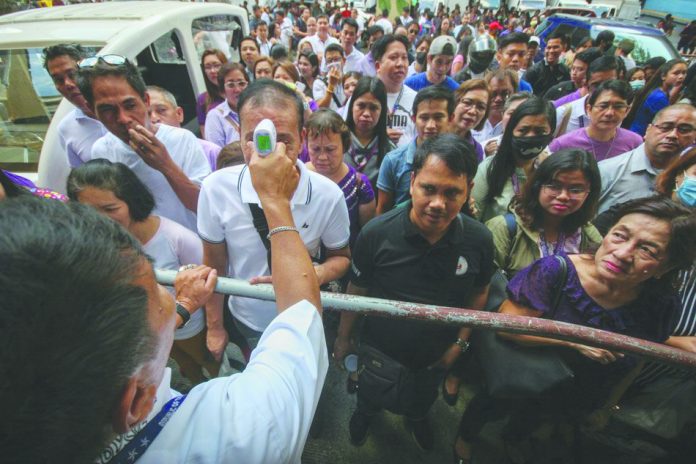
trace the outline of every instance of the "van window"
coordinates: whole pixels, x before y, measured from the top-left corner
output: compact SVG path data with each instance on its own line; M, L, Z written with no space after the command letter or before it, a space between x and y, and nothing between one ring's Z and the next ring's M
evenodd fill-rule
M668 45L667 40L664 36L653 36L637 34L624 29L616 28L611 29L615 34L614 46L617 46L620 41L627 38L635 42L635 46L631 56L639 66L653 57L660 56L664 57L668 60L677 57ZM591 35L594 40L600 31L606 29L598 26L593 26L591 30Z
M238 51L242 36L243 31L238 19L231 15L215 15L196 19L192 23L192 31L193 39L199 58L201 58L204 51L208 49L219 49L227 56L229 60L236 61L240 60Z
M57 109L62 97L56 89L50 76L43 66L42 48L0 50L0 168L22 172L36 172L41 150L50 121ZM95 54L98 48L84 47L88 56Z

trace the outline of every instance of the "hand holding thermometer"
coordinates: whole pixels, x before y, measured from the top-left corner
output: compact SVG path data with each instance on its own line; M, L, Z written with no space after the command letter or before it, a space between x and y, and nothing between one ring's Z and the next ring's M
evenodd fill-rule
M273 122L269 119L263 119L257 126L254 131L253 138L254 146L258 154L264 157L275 151L276 145L276 130Z

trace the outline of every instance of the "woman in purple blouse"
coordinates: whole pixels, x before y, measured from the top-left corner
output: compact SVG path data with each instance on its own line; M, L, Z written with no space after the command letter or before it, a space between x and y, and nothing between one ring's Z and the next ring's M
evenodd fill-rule
M371 219L375 216L376 205L374 191L367 176L344 162L344 151L350 147L351 139L351 133L347 125L337 113L328 109L320 109L312 114L306 123L307 135L307 145L310 161L307 165L309 169L319 173L332 180L342 189L348 208L350 223L350 245L352 246L361 228Z
M200 128L201 138L205 138L204 129L207 113L225 100L224 96L218 85L218 73L223 64L227 63L227 58L222 51L215 49L209 49L204 51L201 59L201 68L203 72L206 88L206 92L201 93L197 98L196 107L197 120Z
M581 254L566 256L567 276L553 319L614 332L657 342L664 342L670 335L680 303L673 284L679 271L692 265L695 253L696 218L689 209L666 198L650 197L626 202L617 215L617 219L595 254ZM548 394L544 397L515 400L494 399L483 392L474 398L463 415L455 451L461 462L470 462L471 444L485 424L496 418L510 416L504 435L509 444L519 443L537 429L546 417L564 416L579 419L594 411L614 407L625 389L617 389L618 384L636 373L637 361L633 358L616 352L572 342L519 334L499 333L501 337L520 345L520 349L529 346L555 347L576 375L571 385ZM501 306L500 313L535 317L547 317L552 311L553 288L562 268L554 256L537 261L517 274L510 282L507 289L508 299Z

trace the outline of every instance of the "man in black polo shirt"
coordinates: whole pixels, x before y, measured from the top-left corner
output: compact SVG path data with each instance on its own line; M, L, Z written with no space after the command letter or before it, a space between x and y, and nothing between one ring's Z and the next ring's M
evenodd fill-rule
M351 294L430 304L483 309L488 293L489 281L494 271L492 238L487 228L469 217L459 213L468 200L473 178L477 169L477 158L471 146L455 135L445 134L425 141L416 151L410 189L412 201L374 219L363 228L355 245L348 290ZM386 405L381 392L364 388L362 373L358 394L358 406L350 421L351 442L358 446L365 442L371 418L383 408L405 415L416 443L424 450L432 449L433 442L432 433L426 421L426 414L435 400L446 369L468 348L469 328L413 320L367 317L361 334L362 344L375 348L402 365L413 380L400 394L398 404ZM357 317L354 313L343 313L333 356L340 361L350 349L351 330Z
M563 81L570 80L570 74L568 68L560 62L560 57L564 49L564 44L566 41L565 35L555 30L548 38L544 52L544 59L529 67L523 77L523 79L530 83L533 89L533 93L538 96L542 96L553 86Z

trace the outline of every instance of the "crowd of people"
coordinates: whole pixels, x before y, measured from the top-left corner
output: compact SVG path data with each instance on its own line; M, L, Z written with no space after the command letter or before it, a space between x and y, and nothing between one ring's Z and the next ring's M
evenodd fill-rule
M455 463L471 463L484 425L507 417L503 437L519 455L531 436L544 425L580 424L616 409L655 412L649 399L659 397L664 417L658 424L634 423L616 413L613 421L644 429L667 443L674 459L693 453L696 383L693 373L640 360L633 356L574 342L500 332L497 339L519 350L556 354L573 374L569 381L531 393L500 397L490 387L495 379L472 365L489 355L471 328L351 313L322 314L317 290L563 321L636 337L696 354L696 66L656 56L640 64L631 57L635 44L606 30L593 39L554 32L543 42L533 35L540 13L460 7L420 13L415 7L368 17L352 7L313 3L270 9L250 7L250 35L241 39L238 50L206 49L199 52L207 90L198 96L193 134L174 95L164 87L147 86L133 61L117 55L86 56L78 45L56 45L44 49L44 65L60 93L75 107L59 124L60 140L71 168L64 195L46 190L12 173L0 171L0 204L0 330L5 410L0 442L14 462L185 462L299 462L317 407L328 365L326 342L337 366L356 353L359 366L347 375L347 391L358 399L347 429L354 446L365 444L373 419L384 409L403 416L417 446L428 452L435 445L427 414L438 397L455 406L461 381L478 386L452 438ZM274 285L278 302L212 293L217 275ZM253 130L266 118L275 124L277 151L265 159L255 152ZM239 345L244 357L243 373L218 378L229 342ZM170 389L169 356L194 386L184 397ZM180 271L174 288L157 287L151 267Z

